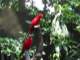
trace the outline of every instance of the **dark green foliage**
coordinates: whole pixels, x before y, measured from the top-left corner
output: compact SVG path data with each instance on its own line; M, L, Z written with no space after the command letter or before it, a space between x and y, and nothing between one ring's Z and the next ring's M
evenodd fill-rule
M46 10L46 5L48 2L47 0L43 0L43 2L45 5L44 11L42 11L46 14L45 15L41 21L40 23L42 32L43 38L44 41L42 42L46 44L43 49L46 54L42 56L44 60L54 60L52 59L57 60L76 60L80 59L80 0L50 0L49 6L50 5L51 5L55 8L55 12L51 14L48 13L48 10ZM15 20L19 22L18 26L19 26L22 27L18 30L20 30L21 28L22 32L27 32L29 27L28 28L29 24L26 23L27 20L31 21L31 19L35 16L38 11L38 9L33 7L34 6L32 6L28 8L26 8L24 2L26 1L24 0L0 0L0 16L1 18L2 16L1 14L4 9L5 11L5 8L11 8L13 12L14 12L18 19L19 20ZM16 29L12 28L6 28L9 27L9 26L5 25L10 22L7 22L2 26L1 20L2 22L3 20L2 21L0 17L0 46L2 51L2 53L9 55L10 54L16 54L17 58L18 58L20 51L21 50L14 51L16 50L16 46L19 46L17 47L21 48L21 45L24 38L26 38L22 34L19 41L12 38L11 37L17 38L16 37L19 35L12 33L11 33L13 29L16 33ZM59 11L60 9L61 11L61 15L55 20L57 20L61 23L59 27L61 28L63 25L64 24L66 25L69 33L69 36L68 37L64 37L61 35L56 34L52 36L51 36L52 33L56 33L51 31L52 27L52 21L53 21L55 16ZM35 47L32 47L30 51L30 56L32 57L35 51ZM11 23L10 26L11 26L15 25L17 26L16 24L11 25ZM8 16L8 14L3 14L6 15ZM2 27L5 27L3 30ZM58 49L59 49L59 51L55 50ZM7 19L4 20L8 21ZM60 5L61 7L61 8L59 7ZM57 28L57 26L54 27ZM12 22L14 21L13 19ZM7 38L4 37L6 36ZM35 43L37 43L36 41ZM52 37L52 40L51 38Z

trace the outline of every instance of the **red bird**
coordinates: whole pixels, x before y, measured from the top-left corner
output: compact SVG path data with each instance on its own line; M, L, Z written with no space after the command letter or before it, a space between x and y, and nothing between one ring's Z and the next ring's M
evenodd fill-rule
M23 43L23 48L22 48L24 51L29 49L31 47L32 43L32 37L29 37L25 39Z
M21 53L20 54L21 57L23 54L24 53L27 51L27 53L32 44L32 37L30 36L24 40Z
M38 15L32 19L31 24L33 26L34 26L39 24L40 20L43 16L43 13L38 13Z
M43 16L43 13L38 13L37 16L36 16L32 19L31 24L29 28L29 32L32 33L34 26L38 25L40 21Z

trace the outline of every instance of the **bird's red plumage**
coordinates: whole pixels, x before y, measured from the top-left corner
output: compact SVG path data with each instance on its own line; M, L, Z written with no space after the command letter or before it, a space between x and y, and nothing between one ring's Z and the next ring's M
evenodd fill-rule
M33 27L39 24L40 21L43 16L43 13L38 13L38 15L33 18L31 22L31 25L29 27L29 32L31 35L33 31ZM20 55L22 55L25 51L26 50L27 50L31 47L32 43L32 37L30 36L24 40L23 44L22 51Z
M31 25L29 27L29 33L32 33L33 31L33 27L39 24L40 21L43 16L43 13L38 13L38 15L33 18L31 22Z
M23 43L23 50L27 50L31 47L32 43L32 37L28 37L30 38L25 39Z
M33 18L31 22L32 26L38 25L40 21L40 19L44 16L42 15L44 14L40 13L35 17Z

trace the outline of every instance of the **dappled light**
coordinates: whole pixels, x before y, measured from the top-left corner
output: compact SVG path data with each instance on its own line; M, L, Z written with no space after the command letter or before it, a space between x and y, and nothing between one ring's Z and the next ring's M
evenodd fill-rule
M80 0L0 0L0 60L80 60Z

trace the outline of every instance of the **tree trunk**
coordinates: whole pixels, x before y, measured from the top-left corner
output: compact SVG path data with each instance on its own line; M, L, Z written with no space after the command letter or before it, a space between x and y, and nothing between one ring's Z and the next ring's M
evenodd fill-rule
M36 47L36 52L34 56L33 55L33 60L40 60L41 56L42 56L43 46L43 39L41 31L41 30L40 26L39 28L34 28L34 32L33 35L34 33L33 40L33 45L37 46Z

